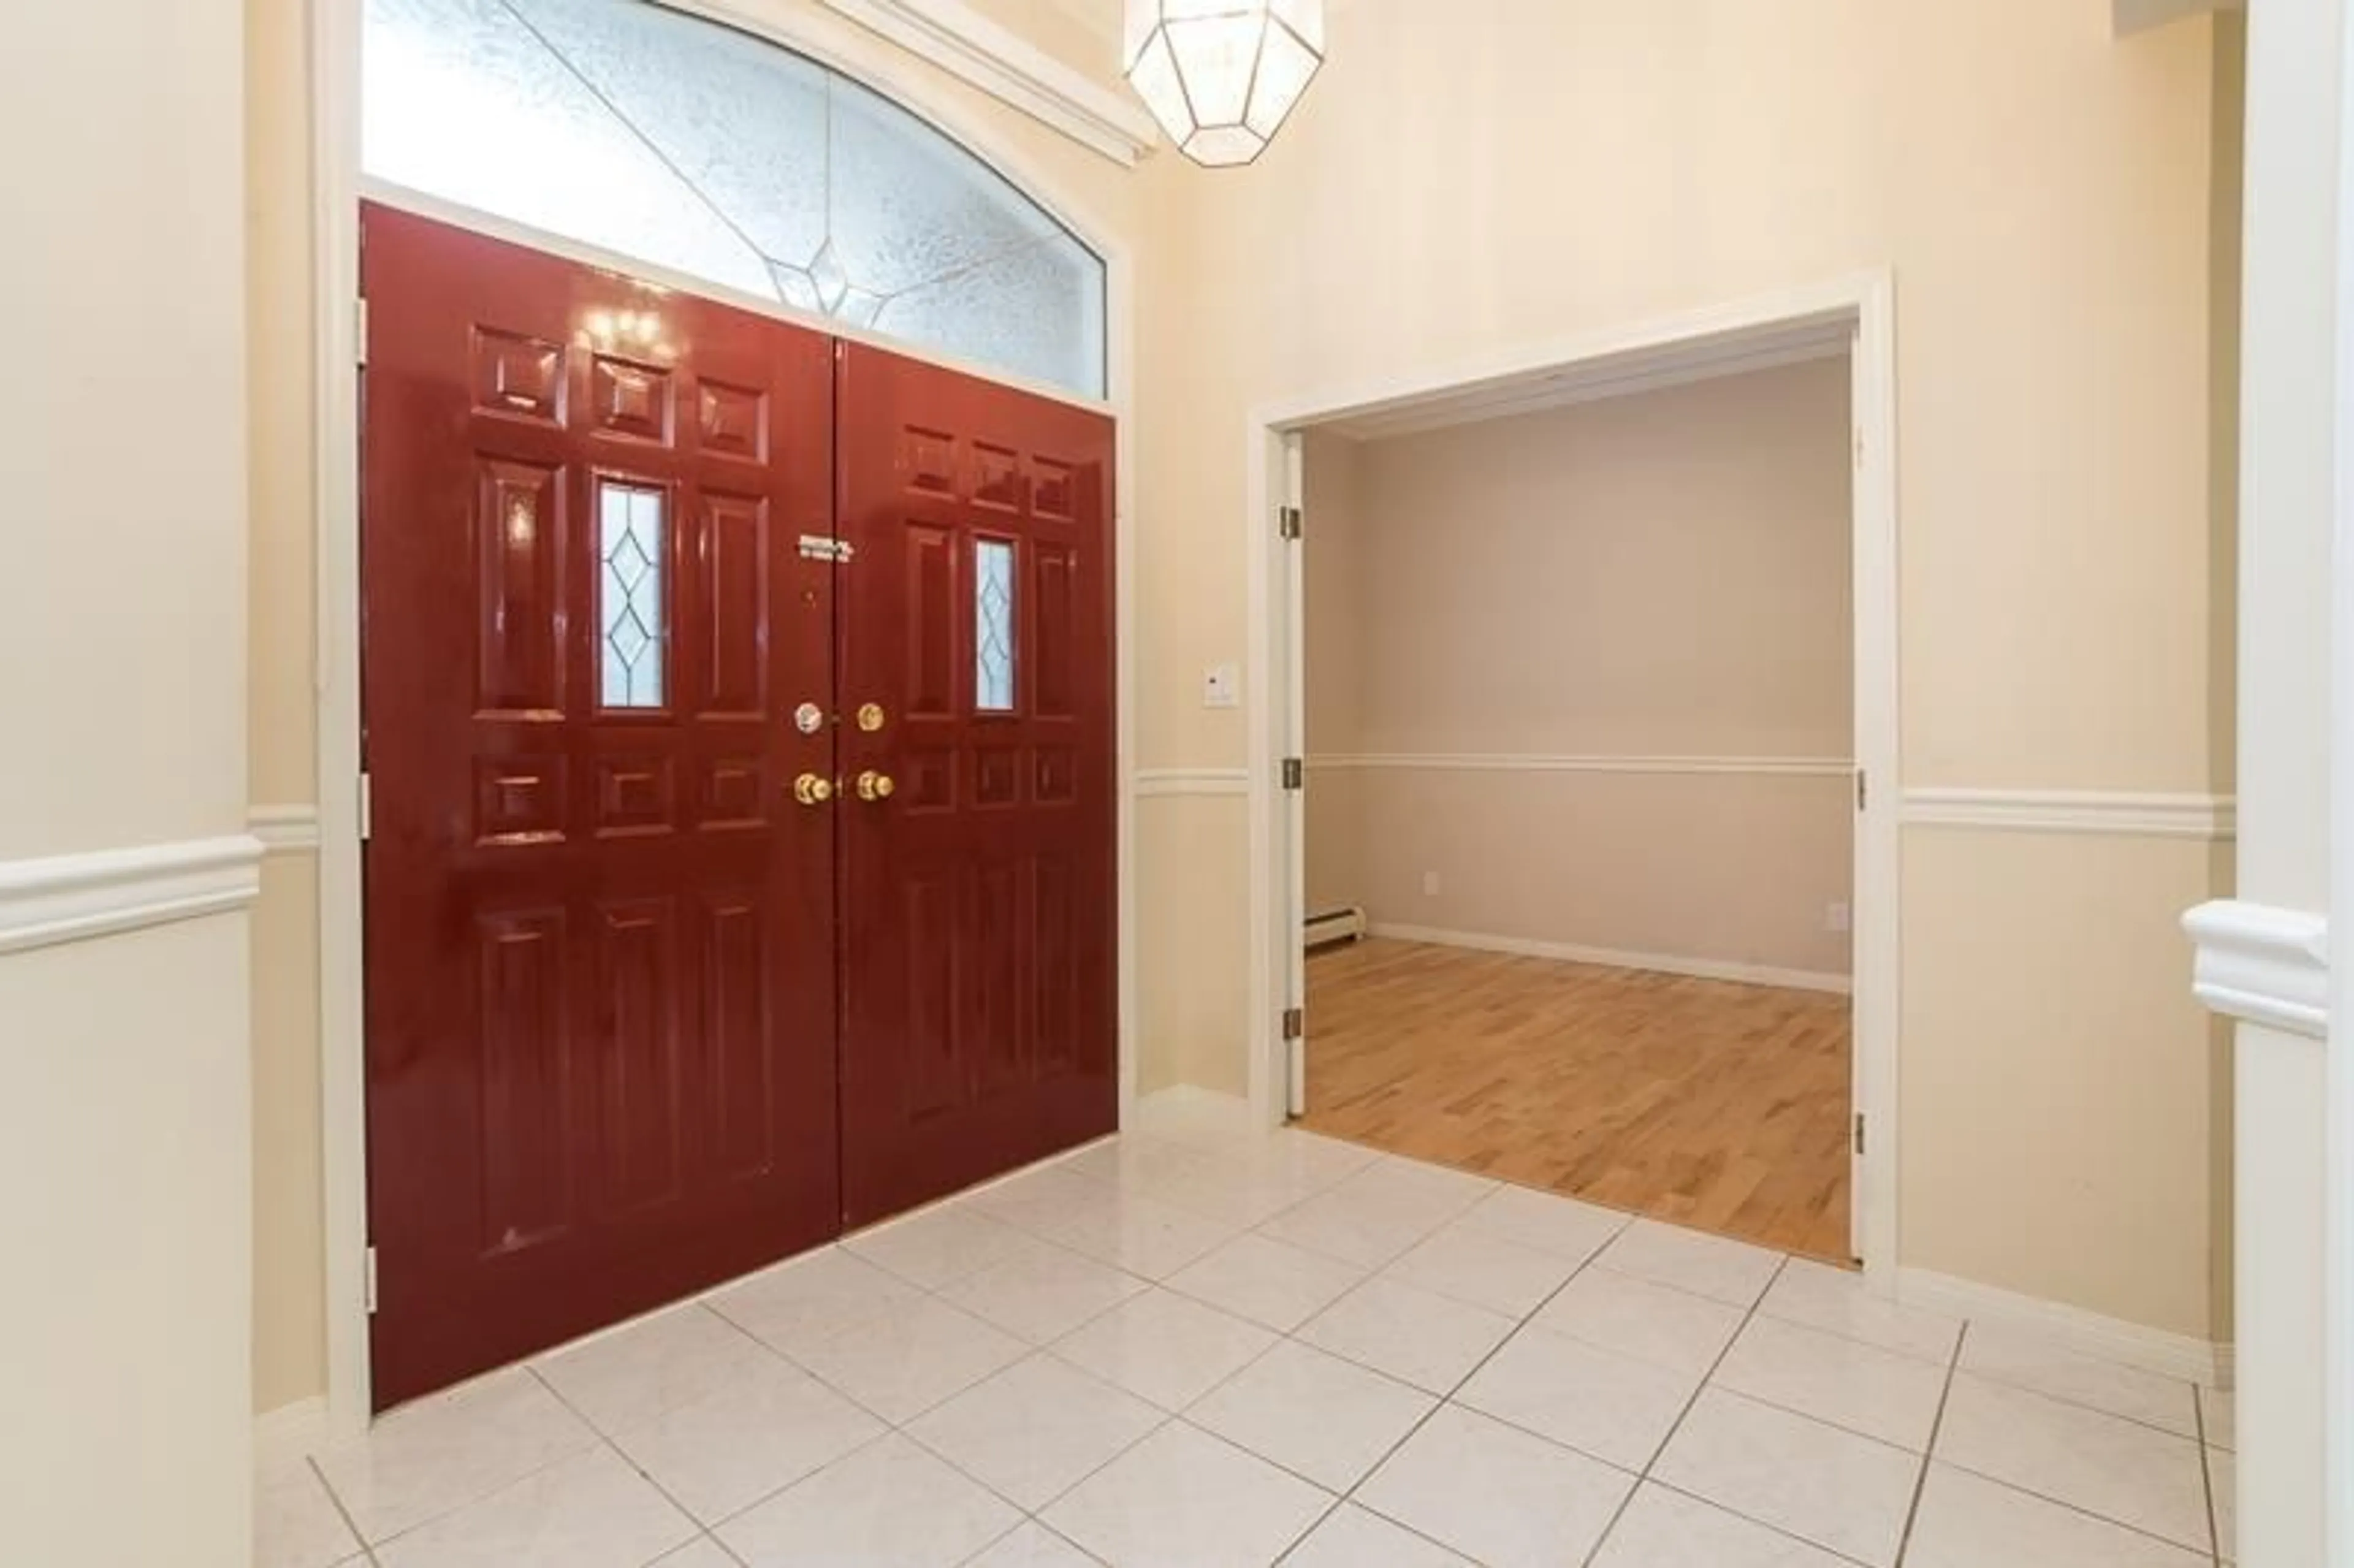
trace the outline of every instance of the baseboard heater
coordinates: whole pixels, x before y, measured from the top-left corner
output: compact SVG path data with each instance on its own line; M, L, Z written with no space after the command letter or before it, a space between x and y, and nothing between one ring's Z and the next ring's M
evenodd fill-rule
M1367 935L1368 924L1365 913L1361 907L1352 906L1310 914L1304 924L1304 945L1310 949L1340 943L1360 940Z

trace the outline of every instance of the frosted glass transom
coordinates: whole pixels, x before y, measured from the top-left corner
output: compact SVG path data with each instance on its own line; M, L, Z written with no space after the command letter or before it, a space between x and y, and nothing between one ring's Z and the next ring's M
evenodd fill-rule
M362 167L373 177L962 359L1098 398L1105 394L1105 263L1045 210L962 145L882 96L772 42L646 0L365 0Z

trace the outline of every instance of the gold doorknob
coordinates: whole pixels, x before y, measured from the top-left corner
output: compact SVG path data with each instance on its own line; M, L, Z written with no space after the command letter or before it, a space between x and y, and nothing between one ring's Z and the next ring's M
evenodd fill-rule
M895 780L887 775L870 769L860 772L854 784L861 800L872 802L889 799L896 789Z
M795 798L804 807L813 807L831 800L834 793L834 786L832 780L806 771L798 777L793 787Z
M885 712L880 705L870 702L861 705L856 714L856 724L863 733L874 733L883 729L886 721Z

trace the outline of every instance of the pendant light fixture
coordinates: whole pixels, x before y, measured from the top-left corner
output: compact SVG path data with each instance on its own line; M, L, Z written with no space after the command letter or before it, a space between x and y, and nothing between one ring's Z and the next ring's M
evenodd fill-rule
M1126 0L1125 73L1162 130L1190 159L1206 166L1227 166L1251 163L1273 137L1321 64L1324 48L1323 0Z

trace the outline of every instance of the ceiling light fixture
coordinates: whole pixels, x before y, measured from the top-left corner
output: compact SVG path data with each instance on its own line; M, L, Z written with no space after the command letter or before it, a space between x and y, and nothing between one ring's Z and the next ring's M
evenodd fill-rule
M1249 164L1266 148L1320 66L1324 50L1323 0L1126 0L1125 73L1161 128L1188 157L1206 167Z

